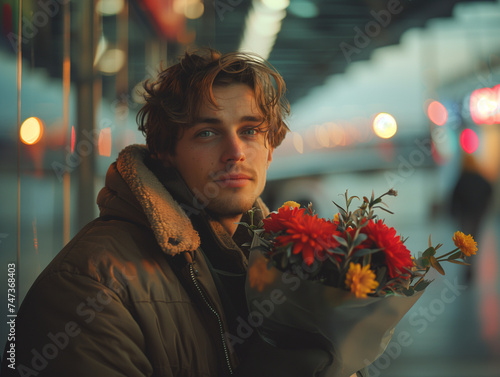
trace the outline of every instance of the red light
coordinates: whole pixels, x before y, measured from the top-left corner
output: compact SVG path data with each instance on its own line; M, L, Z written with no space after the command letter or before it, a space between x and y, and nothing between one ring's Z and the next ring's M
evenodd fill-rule
M437 101L432 101L429 105L427 109L427 113L430 120L434 123L439 126L441 126L445 124L448 118L448 113L444 105Z
M479 139L477 135L473 130L469 129L464 129L466 130L463 130L460 136L460 144L463 149L466 153L471 154L475 152L479 146Z
M470 111L472 119L476 124L496 124L500 123L500 85L498 85L493 88L482 88L473 91L470 98Z
M74 126L72 126L71 131L71 138L70 143L71 153L75 152L74 151L75 141L75 130Z

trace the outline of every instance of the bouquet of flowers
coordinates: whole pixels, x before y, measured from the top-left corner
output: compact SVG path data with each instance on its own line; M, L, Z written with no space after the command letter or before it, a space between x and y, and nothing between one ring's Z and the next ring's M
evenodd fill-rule
M294 202L287 202L277 211L272 213L259 224L245 224L253 234L246 287L247 300L250 310L258 311L264 301L273 303L272 310L267 312L258 328L259 334L270 343L276 345L286 345L301 340L304 336L329 350L333 360L326 374L330 377L347 377L372 363L383 353L389 342L396 325L418 299L430 282L425 276L432 267L444 276L444 270L441 263L445 261L467 265L466 259L477 251L476 243L471 236L456 231L453 238L456 249L437 257L437 252L443 244L432 245L430 236L428 248L414 257L404 244L406 240L397 235L395 229L386 225L374 212L379 209L391 213L382 201L383 196L396 196L397 192L391 189L379 197L350 197L345 193L345 207L334 202L339 211L332 219L324 219L315 214L311 204L306 209ZM362 202L355 210L350 210L354 199Z

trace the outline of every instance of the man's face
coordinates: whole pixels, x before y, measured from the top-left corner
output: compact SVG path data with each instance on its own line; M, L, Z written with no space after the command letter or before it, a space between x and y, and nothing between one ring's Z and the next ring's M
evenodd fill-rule
M168 166L175 166L200 204L216 215L222 218L235 217L251 209L256 199L262 192L265 186L267 169L272 159L272 149L265 146L265 133L261 131L267 127L257 106L253 91L246 85L237 83L226 86L214 86L213 92L220 109L214 109L209 103L203 102L193 125L184 131L176 146L175 155L167 155L161 156L163 163Z

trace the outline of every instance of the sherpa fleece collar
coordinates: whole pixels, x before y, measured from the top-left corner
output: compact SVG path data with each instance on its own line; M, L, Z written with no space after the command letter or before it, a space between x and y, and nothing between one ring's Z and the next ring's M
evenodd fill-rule
M195 251L200 245L200 237L193 227L189 218L160 181L144 163L149 154L147 147L143 145L131 145L121 150L116 163L117 169L144 210L159 245L166 254L173 255L186 251Z

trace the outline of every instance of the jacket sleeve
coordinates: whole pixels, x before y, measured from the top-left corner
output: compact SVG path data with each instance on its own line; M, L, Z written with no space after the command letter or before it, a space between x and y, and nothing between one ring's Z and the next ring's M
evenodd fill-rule
M84 377L117 376L138 377L151 376L153 369L145 354L144 337L129 309L125 307L120 298L120 292L115 289L111 290L104 284L89 277L67 272L55 272L36 282L25 298L16 320L15 360L16 368L14 373L5 357L2 367L2 375L17 376L65 376Z

